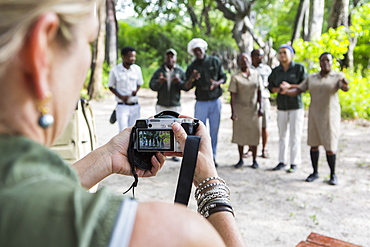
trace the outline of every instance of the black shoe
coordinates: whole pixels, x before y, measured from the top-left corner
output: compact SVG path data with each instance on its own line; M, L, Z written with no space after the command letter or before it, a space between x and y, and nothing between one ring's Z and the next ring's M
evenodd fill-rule
M328 183L331 185L337 185L338 181L337 176L335 174L331 174L333 175L330 175L330 179Z
M219 166L217 162L214 160L215 167L217 168Z
M309 175L305 181L308 182L312 182L318 178L319 177L318 173L313 173Z
M253 161L253 163L251 167L254 169L257 169L259 166L257 162L255 161Z
M239 160L239 162L233 166L236 168L241 168L244 164L243 160Z
M276 167L271 170L275 170L274 171L283 169L286 165L284 163L280 162Z
M180 158L179 158L175 156L174 156L170 159L173 159L171 160L177 162L180 161Z
M260 157L265 158L269 158L269 157L267 149L263 150L262 151L262 155L261 153Z
M297 165L292 164L291 167L286 171L289 173L294 173L297 169Z

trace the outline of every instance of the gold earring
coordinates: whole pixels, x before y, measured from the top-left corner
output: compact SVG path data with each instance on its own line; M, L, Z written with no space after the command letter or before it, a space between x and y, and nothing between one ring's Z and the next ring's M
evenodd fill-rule
M54 123L54 119L52 115L50 114L49 113L49 108L44 105L51 100L51 94L49 91L47 94L46 92L46 97L38 103L38 111L39 111L41 115L38 120L38 122L39 126L45 129L49 127Z

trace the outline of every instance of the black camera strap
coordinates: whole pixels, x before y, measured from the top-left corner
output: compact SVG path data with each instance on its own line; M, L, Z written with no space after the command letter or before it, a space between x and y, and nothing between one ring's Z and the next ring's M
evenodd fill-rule
M128 152L128 157L129 163L131 167L131 171L134 178L134 182L132 184L123 194L125 194L132 189L133 193L133 198L135 197L134 192L135 187L137 187L138 181L138 176L135 169L134 162L134 142L136 127L133 127L130 134L130 138Z
M175 197L175 202L183 204L187 206L190 197L195 168L197 161L198 153L201 137L195 136L191 136L189 135L186 140L181 167L180 170L176 192Z

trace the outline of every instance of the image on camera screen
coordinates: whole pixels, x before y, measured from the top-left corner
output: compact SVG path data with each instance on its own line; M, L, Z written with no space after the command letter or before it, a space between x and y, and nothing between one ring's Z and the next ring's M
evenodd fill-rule
M174 150L173 143L173 138L174 138L172 130L139 130L138 133L138 151L150 150L167 151L172 151Z

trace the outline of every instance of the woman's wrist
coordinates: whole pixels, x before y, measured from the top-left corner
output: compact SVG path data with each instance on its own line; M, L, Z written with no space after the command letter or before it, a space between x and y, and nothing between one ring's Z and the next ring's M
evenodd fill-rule
M215 213L222 212L228 212L234 214L233 208L230 203L230 190L225 181L225 180L217 176L215 177L211 177L207 178L200 182L196 189L195 194L195 198L197 201L198 211L203 217L207 218L211 215Z

